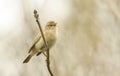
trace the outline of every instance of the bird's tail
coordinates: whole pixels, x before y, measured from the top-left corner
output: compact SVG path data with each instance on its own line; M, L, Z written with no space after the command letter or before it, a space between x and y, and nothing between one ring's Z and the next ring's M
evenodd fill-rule
M22 62L24 63L28 63L29 61L32 57L32 55L28 55L27 58Z

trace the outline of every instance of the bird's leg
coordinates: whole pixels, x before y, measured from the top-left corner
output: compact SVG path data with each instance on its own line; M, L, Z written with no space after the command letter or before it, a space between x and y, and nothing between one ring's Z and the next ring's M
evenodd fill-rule
M39 56L42 52L43 54L43 55L47 57L47 55L46 50L47 52L49 48L46 48L42 47L43 51L39 52L38 52L36 56Z
M43 53L43 55L47 57L47 54L44 52L40 52L35 55L38 56L42 53Z
M47 55L44 51L43 54L43 55L47 57Z
M47 57L47 56L46 52L50 49L47 47L46 47L44 52L43 50L43 55Z

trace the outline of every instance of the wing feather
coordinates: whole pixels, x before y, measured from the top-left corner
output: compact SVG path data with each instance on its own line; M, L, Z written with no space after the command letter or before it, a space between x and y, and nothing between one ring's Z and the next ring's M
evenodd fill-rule
M39 32L38 34L33 41L33 43L31 47L28 52L29 54L35 46L35 45L41 38L41 36Z

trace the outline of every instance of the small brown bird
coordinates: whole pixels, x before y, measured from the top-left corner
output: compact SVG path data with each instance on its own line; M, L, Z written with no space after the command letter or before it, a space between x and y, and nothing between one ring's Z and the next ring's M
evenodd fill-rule
M23 63L28 63L29 61L32 57L32 56L36 55L37 56L46 51L47 49L45 46L43 39L41 36L40 32L35 38L33 42L33 44L28 53L29 53L29 54L25 60L24 59ZM53 21L49 21L46 25L44 31L43 32L45 37L46 43L47 41L47 45L49 49L55 44L57 36L57 23L56 23Z

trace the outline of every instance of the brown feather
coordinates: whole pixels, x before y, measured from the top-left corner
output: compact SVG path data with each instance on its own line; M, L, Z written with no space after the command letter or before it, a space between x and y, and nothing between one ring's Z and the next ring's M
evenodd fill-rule
M22 62L24 63L28 63L32 56L31 55L27 55L29 56Z
M31 52L34 47L35 49L35 45L41 38L40 32L35 38L33 42L33 44L29 50L28 53L30 53Z
M39 52L35 55L38 56L43 52Z

